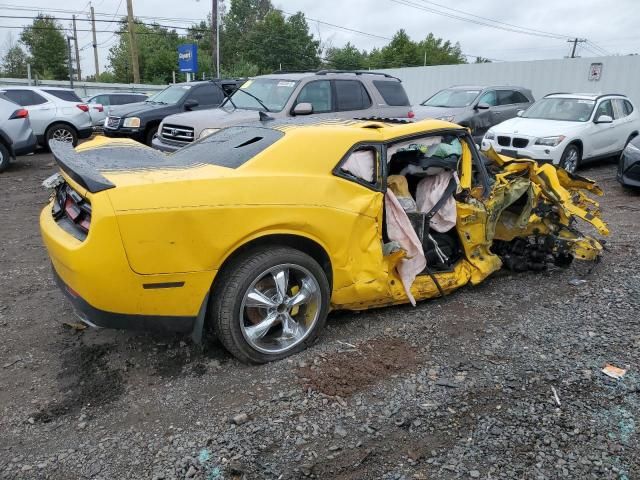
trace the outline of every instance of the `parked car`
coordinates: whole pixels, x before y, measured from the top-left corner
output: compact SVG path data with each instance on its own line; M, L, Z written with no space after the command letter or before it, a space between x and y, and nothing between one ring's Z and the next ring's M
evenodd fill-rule
M93 132L88 104L82 102L74 90L54 87L3 86L0 90L5 96L28 111L31 126L39 144L45 148L52 139L73 143L74 147L80 139L89 138Z
M499 124L489 130L482 141L482 149L494 148L498 153L517 158L529 158L542 162L548 162L561 167L573 174L581 164L590 161L619 155L632 137L640 133L640 116L627 96L616 94L579 94L557 93L548 95L538 101L518 117Z
M96 126L103 127L105 118L110 107L127 104L143 102L148 99L148 95L143 93L133 92L112 92L108 93L102 93L88 97L85 100L89 106L93 125Z
M51 147L62 173L45 182L56 190L51 202L40 214L41 230L60 287L88 324L105 327L189 331L198 339L204 325L213 330L230 352L245 362L264 362L282 358L310 345L323 327L329 309L361 310L446 295L467 283L476 284L505 265L518 270L543 270L549 261L567 267L572 259L597 260L603 248L596 239L580 235L574 224L582 218L604 235L609 234L595 203L588 203L581 192L603 193L591 180L570 178L562 169L527 161L507 161L490 151L488 169L467 130L446 122L314 119L304 122L277 120L224 128L168 156L135 142L114 143L101 136L75 149L58 143Z
M0 172L6 170L10 162L18 156L27 154L33 152L37 145L36 137L33 133L29 119L29 112L12 101L0 93Z
M154 148L169 152L174 151L222 128L258 119L258 112L263 112L264 118L304 117L312 114L317 117L344 118L375 116L391 118L408 117L412 115L410 104L400 80L387 74L372 72L323 70L318 72L298 73L279 73L261 76L248 80L227 100L218 109L173 115L164 119L160 127L159 134L152 143Z
M622 153L619 160L618 167L617 179L623 186L640 188L640 136L635 136L628 143Z
M181 83L171 85L142 102L119 106L111 108L104 123L104 135L111 137L127 137L149 145L156 134L160 123L165 117L180 112L215 108L221 104L227 95L231 94L242 82L238 80L207 80Z
M508 86L455 86L440 91L414 108L415 119L433 118L452 122L471 129L472 135L478 144L489 128L505 120L515 117L518 111L527 108L534 102L534 98L530 90L522 87Z

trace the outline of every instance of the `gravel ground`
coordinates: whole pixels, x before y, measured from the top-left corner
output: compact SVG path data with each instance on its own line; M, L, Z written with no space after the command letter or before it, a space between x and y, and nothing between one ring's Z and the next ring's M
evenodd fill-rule
M186 338L91 330L78 331L63 324L76 321L69 306L54 285L38 231L38 215L48 196L38 184L55 170L50 155L40 154L22 159L0 178L0 473L0 477L15 479L294 479L443 479L466 478L497 479L640 479L640 269L640 195L619 187L612 164L590 167L582 173L597 179L606 190L601 209L612 230L604 260L591 272L585 263L537 274L500 272L478 287L465 288L444 299L362 313L334 312L318 345L290 359L265 366L242 366L212 341L201 349ZM629 370L621 380L611 379L600 372L607 362Z

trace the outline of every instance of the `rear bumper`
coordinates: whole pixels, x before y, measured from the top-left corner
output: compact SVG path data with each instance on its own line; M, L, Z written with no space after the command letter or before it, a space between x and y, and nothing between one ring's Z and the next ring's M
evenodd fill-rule
M122 329L142 331L169 332L188 333L192 332L197 316L165 316L155 315L121 314L101 310L92 306L65 283L52 266L53 275L55 282L72 304L77 314L83 322L93 327L116 329Z
M88 127L84 128L78 130L78 138L80 139L84 139L88 138L92 135L94 131L92 127Z
M105 212L104 192L92 197L93 213L89 233L84 240L77 239L54 220L51 214L51 205L44 207L40 217L41 234L52 264L56 282L72 303L81 319L89 324L107 328L175 332L191 332L211 286L215 271L168 274L153 274L141 275L130 269L120 236L115 217ZM104 202L96 201L101 194Z
M16 142L13 143L12 148L14 156L19 156L28 154L34 152L38 144L36 136L32 132L28 138L22 141Z

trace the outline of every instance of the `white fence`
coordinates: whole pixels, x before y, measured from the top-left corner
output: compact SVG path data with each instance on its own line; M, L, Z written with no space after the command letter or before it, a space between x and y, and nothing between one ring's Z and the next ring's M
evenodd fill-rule
M80 82L74 81L74 89L80 97L91 96L95 94L107 92L135 92L152 93L164 89L167 85L133 84L109 83L85 82ZM29 84L27 79L7 78L0 77L0 86L25 86ZM43 80L37 80L37 86L43 86L69 88L69 81ZM36 82L32 80L32 85L36 85Z
M620 56L512 62L498 62L492 63L399 68L381 70L401 79L412 104L420 103L441 89L454 85L515 85L530 88L536 99L553 92L596 93L620 93L628 95L636 105L640 106L640 56Z

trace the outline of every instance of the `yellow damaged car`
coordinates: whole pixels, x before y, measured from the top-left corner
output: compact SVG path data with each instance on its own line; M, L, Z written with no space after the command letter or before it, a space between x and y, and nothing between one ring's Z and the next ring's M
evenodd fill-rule
M41 231L59 285L86 324L100 327L191 332L197 340L204 331L213 331L230 352L244 362L269 362L302 350L315 341L331 309L361 310L443 296L468 283L477 284L503 266L516 270L541 270L551 263L566 266L574 259L597 261L603 248L599 241L578 231L579 224L590 224L601 236L609 233L590 194L603 194L595 183L544 163L479 153L468 131L450 123L433 120L415 122L372 119L337 121L280 122L264 116L261 122L222 129L169 156L132 141L99 137L74 149L68 144L53 141L50 146L62 172L44 182L52 190L51 203L40 214Z

